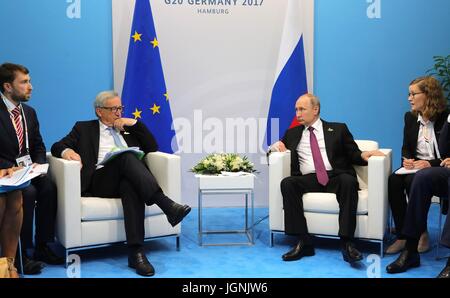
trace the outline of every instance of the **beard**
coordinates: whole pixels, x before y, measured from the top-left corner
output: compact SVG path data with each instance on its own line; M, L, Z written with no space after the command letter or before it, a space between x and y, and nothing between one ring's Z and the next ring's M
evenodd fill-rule
M31 93L26 94L22 94L12 93L11 96L12 100L16 102L27 102L29 101L31 97Z

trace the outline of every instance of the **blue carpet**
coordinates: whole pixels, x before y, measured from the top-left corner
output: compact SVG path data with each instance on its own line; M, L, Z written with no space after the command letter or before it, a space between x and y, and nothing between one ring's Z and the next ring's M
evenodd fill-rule
M291 278L295 277L314 278L364 278L375 275L385 278L399 277L404 278L435 277L445 265L447 259L435 260L435 249L438 226L438 206L433 205L430 211L429 230L433 247L431 251L421 255L421 266L402 274L390 275L385 272L386 265L393 261L398 256L387 256L377 261L367 256L379 253L379 244L365 241L357 241L357 248L364 253L365 259L359 266L353 267L343 261L339 248L339 239L315 238L316 255L292 262L283 262L280 257L296 243L294 238L280 234L275 235L274 247L269 246L269 232L267 215L268 208L255 208L255 220L264 219L255 226L255 246L217 246L199 247L198 242L198 222L197 209L193 209L182 223L181 250L176 252L175 238L161 239L147 242L145 246L148 258L155 268L157 278L220 278L224 277L237 278ZM137 278L134 270L127 267L127 250L125 245L119 244L113 246L91 249L78 252L81 260L80 274L82 278ZM205 208L204 213L204 226L208 229L241 229L244 223L243 208ZM30 278L67 278L66 269L62 266L52 266L48 265L40 275L25 277ZM225 235L205 236L204 242L246 241L245 235ZM448 254L449 250L442 247L441 254Z

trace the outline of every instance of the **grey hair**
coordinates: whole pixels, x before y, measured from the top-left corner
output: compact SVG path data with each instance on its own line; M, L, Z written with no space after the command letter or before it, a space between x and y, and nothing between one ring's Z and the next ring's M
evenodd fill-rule
M94 108L103 107L104 107L106 101L110 99L118 96L118 93L114 91L110 90L111 91L103 91L99 93L98 94L95 99L94 104Z

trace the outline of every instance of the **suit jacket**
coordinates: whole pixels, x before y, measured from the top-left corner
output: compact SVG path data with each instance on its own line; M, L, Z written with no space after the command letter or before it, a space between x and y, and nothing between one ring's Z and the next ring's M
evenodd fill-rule
M439 149L441 154L441 158L444 159L448 157L450 157L450 130L448 121L445 121L444 125L442 127L441 132L439 138Z
M347 173L356 176L356 173L352 165L367 165L367 162L361 158L361 152L354 140L352 135L345 124L341 123L333 123L321 120L323 125L324 138L327 155L330 163L333 168L334 173L338 174L343 173ZM301 139L305 126L301 125L287 130L282 140L285 145L291 152L291 175L301 175L297 149L297 147Z
M0 168L8 168L16 165L16 160L19 156L19 145L15 130L11 120L10 115L4 102L0 99ZM38 119L35 110L26 104L21 104L24 112L28 131L29 149L32 161L38 163L46 163L46 149L41 136L40 132ZM24 130L24 144L22 154L26 153L25 144L25 128Z
M77 122L69 134L59 141L54 144L51 149L52 155L56 157L61 157L61 153L68 148L72 149L80 155L83 166L81 170L81 194L85 195L89 190L98 159L99 144L100 140L99 129L99 120L93 120L89 121L83 121ZM134 126L125 126L125 132L120 132L129 147L136 146L140 148L144 153L153 152L158 150L158 146L153 136L144 124L138 121Z
M411 112L406 112L404 118L404 130L403 137L402 156L409 159L413 159L417 160L417 142L420 125L418 121L418 117L414 116ZM436 140L439 140L440 134L444 123L446 122L448 114L447 110L439 114L438 114L434 124L434 128ZM434 159L429 161L432 166L439 166L441 161L440 159ZM403 164L403 161L400 163Z
M450 125L446 120L442 128L441 133L439 140L439 146L442 159L450 157ZM443 228L441 239L441 244L442 244L450 248L450 217L447 212L447 218ZM447 186L448 188L447 204L449 204L450 188L450 181Z

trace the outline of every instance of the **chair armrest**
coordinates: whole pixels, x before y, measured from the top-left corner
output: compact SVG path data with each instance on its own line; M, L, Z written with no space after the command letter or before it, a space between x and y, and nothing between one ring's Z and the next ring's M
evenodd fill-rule
M387 221L388 205L388 196L387 194L388 190L387 186L388 182L388 178L391 172L392 154L392 149L379 149L387 156L373 156L369 158L368 165L368 193L369 197L368 202L368 234L366 238L382 240L384 235Z
M80 198L81 194L80 175L80 162L64 160L64 159L51 156L47 156L49 164L49 169L50 175L57 187L57 215L56 219L57 237L60 242L64 247L69 248L76 247L81 245L81 205Z
M159 185L165 194L167 196L177 203L181 203L181 167L180 156L175 155L161 152L150 152L145 157L145 161L149 169L156 179Z
M290 152L288 151L286 152L274 152L270 154L269 159L269 222L270 230L277 230L284 231L283 207L283 200L281 192L280 185L281 181L286 177L290 176Z

